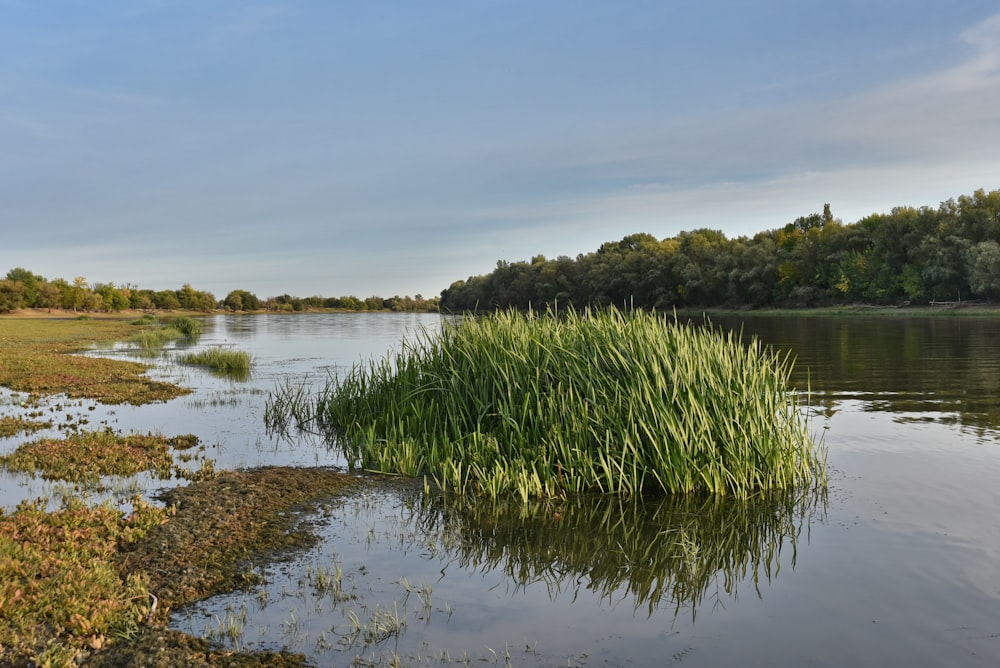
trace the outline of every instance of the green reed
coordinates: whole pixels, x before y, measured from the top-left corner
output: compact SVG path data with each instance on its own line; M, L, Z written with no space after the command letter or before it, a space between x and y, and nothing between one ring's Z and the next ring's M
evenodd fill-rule
M610 310L558 315L508 312L446 324L437 336L424 331L389 357L358 364L344 377L328 384L308 413L320 428L332 432L352 463L380 471L413 475L428 472L441 486L461 492L476 491L495 497L514 494L524 499L595 491L628 495L651 491L686 493L701 491L744 497L759 490L797 487L825 481L825 454L809 433L807 420L788 381L792 362L768 350L756 339L745 343L738 334L685 324L659 314Z
M167 325L181 332L185 338L196 339L200 336L202 330L202 326L200 321L187 316L179 316L171 318L167 321Z
M173 327L165 326L142 331L130 338L142 352L158 354L167 343L173 341L184 338L184 334Z
M243 351L220 347L213 347L199 352L186 354L179 357L179 361L183 363L207 367L221 374L238 379L245 379L249 377L254 361L250 353Z

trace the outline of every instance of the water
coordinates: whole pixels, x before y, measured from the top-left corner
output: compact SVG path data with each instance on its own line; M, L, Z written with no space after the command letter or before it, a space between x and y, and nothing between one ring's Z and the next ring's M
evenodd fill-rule
M762 498L751 504L702 500L615 500L506 507L482 503L467 507L424 496L420 482L395 481L324 509L316 517L322 540L314 548L267 568L267 582L254 589L212 598L174 613L172 626L199 635L221 635L227 621L238 620L241 633L223 641L239 648L289 649L305 653L317 665L438 665L465 662L508 665L996 666L1000 661L1000 442L1000 375L999 320L950 318L753 318L717 321L796 355L795 385L809 391L814 428L829 448L830 486L825 496ZM240 384L162 360L156 374L196 389L194 394L163 404L140 407L61 406L87 416L91 426L200 436L219 469L277 464L335 466L344 463L318 439L285 440L268 434L262 425L265 394L288 377L318 384L361 359L388 352L420 327L436 330L441 316L404 314L301 314L212 317L196 347L228 344L255 354L254 377ZM49 483L0 473L0 504L54 493ZM16 447L17 439L0 440L0 452ZM119 348L97 354L130 355Z

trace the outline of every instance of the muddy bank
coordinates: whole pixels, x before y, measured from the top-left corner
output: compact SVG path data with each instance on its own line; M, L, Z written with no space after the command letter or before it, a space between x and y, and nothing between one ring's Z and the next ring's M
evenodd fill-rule
M272 468L221 473L215 478L165 492L161 499L176 510L170 520L150 531L146 537L118 556L122 573L141 572L149 576L149 589L158 599L149 625L133 638L93 655L85 666L171 666L176 665L209 666L291 666L306 665L302 655L286 653L233 653L219 650L206 641L164 628L171 608L222 592L234 590L257 581L259 567L275 558L314 543L315 538L303 516L323 502L329 502L366 484L366 479L330 469Z

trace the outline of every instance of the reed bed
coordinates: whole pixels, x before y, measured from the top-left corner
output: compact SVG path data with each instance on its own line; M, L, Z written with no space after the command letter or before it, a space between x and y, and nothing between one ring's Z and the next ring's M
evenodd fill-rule
M173 341L184 338L184 334L175 328L167 326L142 331L131 338L131 339L143 353L158 354L167 343Z
M746 497L756 491L797 487L825 481L825 452L811 437L806 418L788 381L792 362L764 348L757 339L745 343L738 334L685 324L660 314L609 310L559 314L501 312L482 318L469 317L445 326L437 336L424 331L388 357L355 365L339 382L331 381L304 413L334 435L350 461L368 469L408 475L429 474L443 487L460 492L479 492L495 498L513 494L524 499L590 492L630 495L653 491L671 493L708 492Z
M199 352L186 354L179 357L179 361L183 363L207 367L221 374L238 379L245 379L249 377L254 361L249 352L220 347L213 347Z

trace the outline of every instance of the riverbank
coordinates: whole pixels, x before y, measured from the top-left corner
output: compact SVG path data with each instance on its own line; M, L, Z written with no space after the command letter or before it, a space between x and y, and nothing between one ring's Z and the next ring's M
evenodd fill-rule
M26 503L9 512L0 511L0 665L105 666L147 665L304 666L304 656L292 653L237 653L221 650L202 639L167 629L169 609L252 583L259 574L256 564L310 544L315 536L301 520L303 514L356 490L364 479L325 468L268 467L250 470L217 472L204 464L196 482L159 494L160 508L135 499L125 513L113 504L88 501L93 491L84 483L55 505L49 498ZM0 420L7 429L3 436L27 435L37 428L48 427L42 409L46 397L62 395L138 405L172 398L190 392L185 388L148 379L146 364L71 354L88 348L129 338L141 327L133 313L81 319L63 312L31 312L0 318L0 384L28 396L13 397L10 412L0 406ZM76 456L77 442L89 435L76 424L71 438L47 439L36 447L57 458L36 458L34 475L63 480L68 469L57 453ZM93 477L120 474L95 457ZM26 406L38 414L34 419L8 415ZM150 468L170 467L157 459Z

